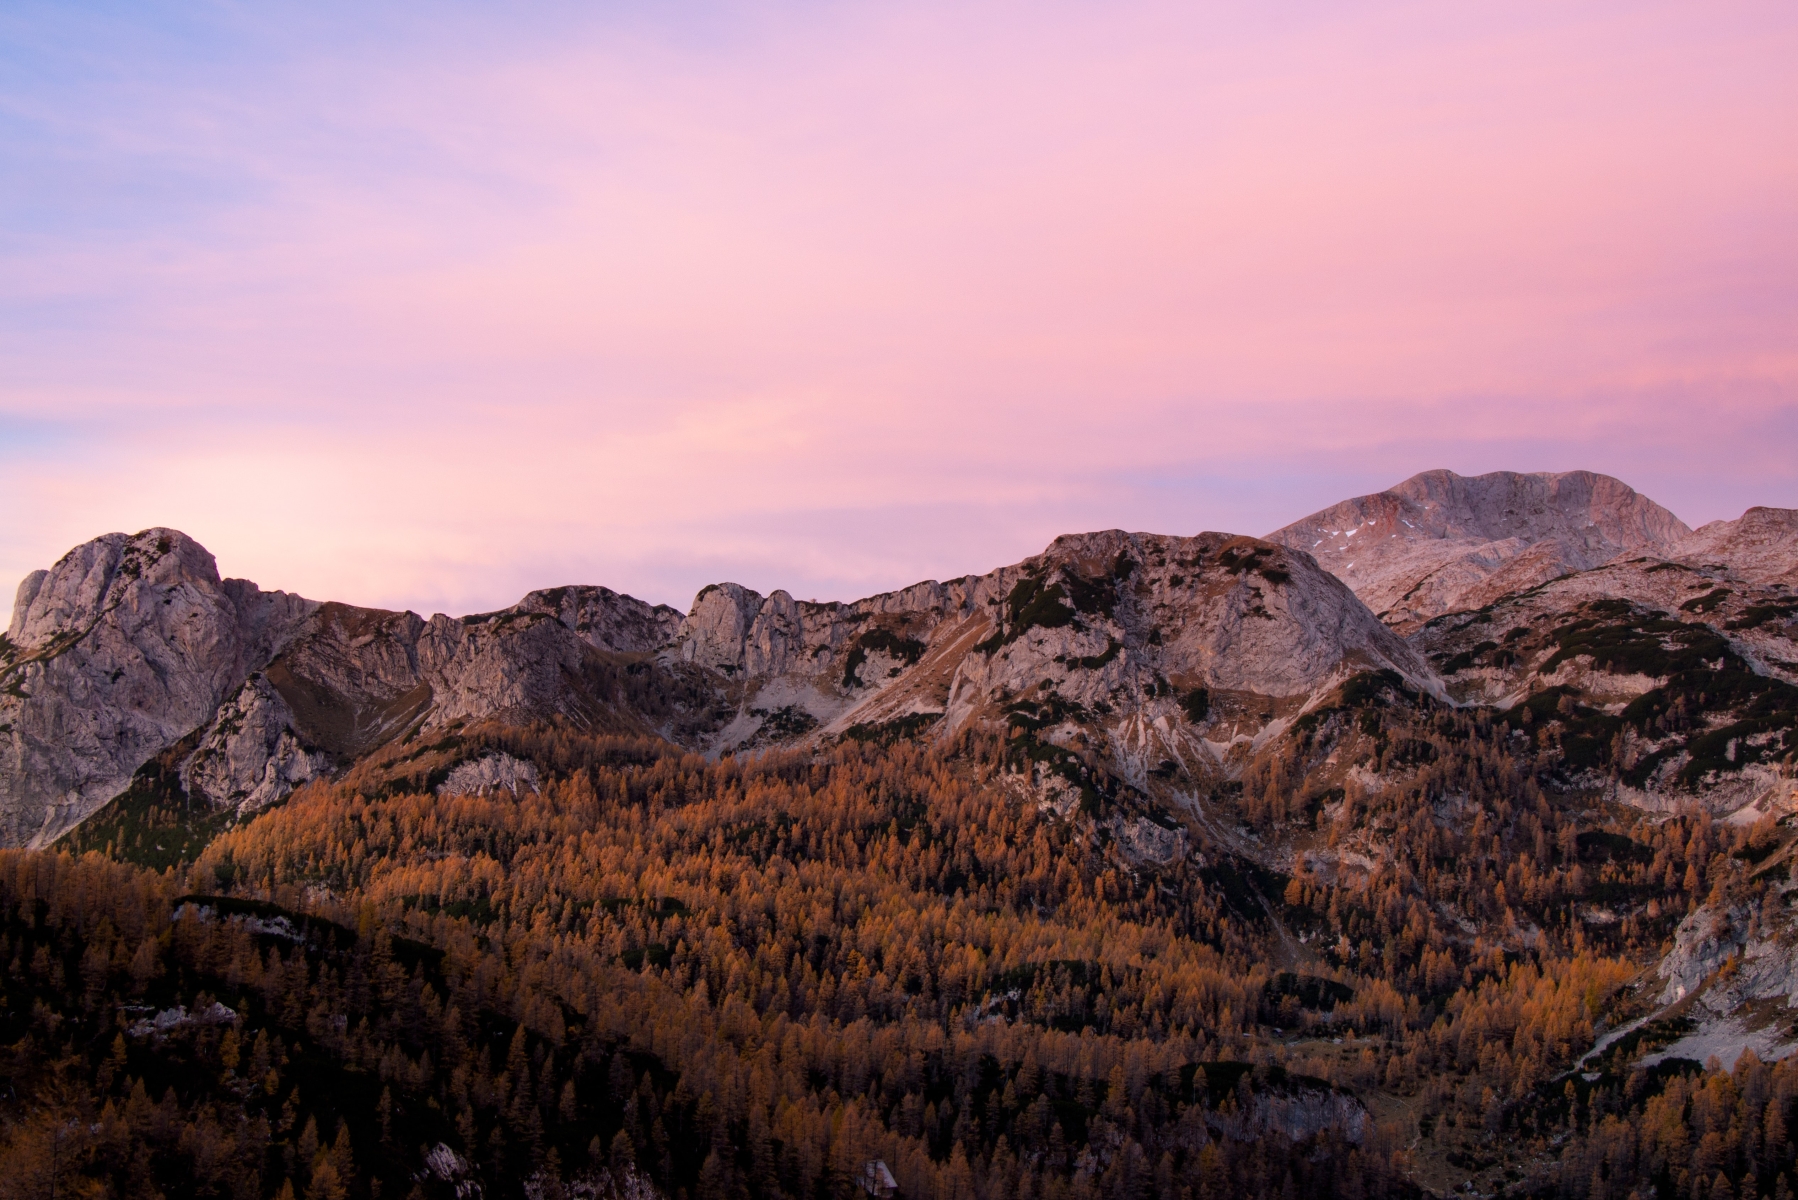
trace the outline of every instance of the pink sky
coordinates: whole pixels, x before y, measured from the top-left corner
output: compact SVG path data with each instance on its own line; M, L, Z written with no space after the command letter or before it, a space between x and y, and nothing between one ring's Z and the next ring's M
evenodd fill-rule
M541 8L445 7L427 19L322 4L73 15L47 4L0 23L0 178L0 487L0 578L6 585L96 533L171 524L204 541L227 572L321 598L453 613L503 606L534 586L597 582L681 607L710 580L837 599L1016 561L1064 530L1263 531L1427 468L1609 471L1699 524L1759 503L1798 507L1798 9L1771 3L1728 5L1310 5L1193 11L1186 5L699 7L672 21Z

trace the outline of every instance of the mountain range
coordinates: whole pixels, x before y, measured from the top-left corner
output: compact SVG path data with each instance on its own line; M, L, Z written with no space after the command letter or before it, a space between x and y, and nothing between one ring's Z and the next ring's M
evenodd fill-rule
M1696 531L1616 479L1591 473L1459 475L1431 470L1384 492L1347 500L1260 538L1211 533L1185 537L1111 531L1059 537L1041 554L981 576L925 582L851 603L812 603L723 583L703 588L686 615L593 585L546 588L497 613L429 617L315 601L220 576L209 552L174 529L103 535L22 582L0 656L0 845L46 845L122 794L141 767L173 751L181 789L213 810L249 814L382 748L485 721L565 720L590 731L650 734L709 755L903 730L947 735L969 724L1003 725L1019 705L1038 704L1087 749L1080 770L1157 799L1193 794L1239 770L1246 751L1279 733L1355 672L1386 669L1428 695L1506 705L1557 681L1533 669L1556 654L1551 643L1493 623L1614 597L1680 611L1697 589L1723 598L1682 612L1770 678L1793 682L1797 654L1776 617L1743 625L1739 615L1784 606L1798 584L1798 513L1764 507ZM1581 684L1614 706L1649 688L1652 676L1583 671ZM1039 762L1042 787L1062 778Z

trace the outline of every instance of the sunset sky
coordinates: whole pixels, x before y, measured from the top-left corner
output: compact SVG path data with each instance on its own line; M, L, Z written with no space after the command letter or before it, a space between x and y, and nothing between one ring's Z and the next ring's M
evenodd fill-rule
M224 572L322 599L457 613L505 606L533 587L596 582L685 609L698 586L721 579L828 600L989 569L1036 552L1058 532L1100 528L1259 533L1427 468L1608 471L1696 525L1761 503L1798 508L1798 14L1792 3L726 4L9 3L0 19L0 608L21 576L100 532L174 525L210 547Z

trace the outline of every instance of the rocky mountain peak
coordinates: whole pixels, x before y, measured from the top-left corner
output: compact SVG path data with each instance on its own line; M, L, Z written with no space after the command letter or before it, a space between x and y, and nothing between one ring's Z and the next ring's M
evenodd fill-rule
M652 605L604 587L575 585L532 591L508 612L550 615L598 650L622 653L649 652L674 640L683 619L678 610L666 605Z
M1469 478L1444 469L1421 473L1386 491L1344 501L1269 534L1269 539L1312 554L1390 624L1406 633L1443 612L1477 608L1502 594L1523 590L1572 571L1591 569L1622 553L1669 555L1691 532L1676 516L1615 478L1591 472L1537 473L1496 472Z
M678 635L684 660L717 670L737 671L743 664L744 645L764 605L764 596L735 583L726 582L707 586L698 593L688 614L679 627Z
M53 838L120 791L141 764L214 719L222 703L286 644L318 605L281 592L265 593L247 581L220 579L212 554L179 531L157 528L130 535L110 533L73 549L47 571L34 572L21 584L0 662L0 842L14 845Z
M1717 564L1745 579L1798 586L1798 510L1768 507L1751 507L1738 520L1710 522L1676 544L1675 553L1682 560L1702 566Z
M1358 672L1384 670L1427 691L1439 688L1429 666L1309 555L1260 539L1217 533L1180 537L1112 531L1058 538L1043 554L981 580L974 593L979 640L964 650L947 689L946 718L950 728L978 720L1011 721L1022 703L1048 726L1024 731L1043 761L1069 767L1049 746L1078 745L1088 748L1119 777L1151 790L1150 773L1165 764L1169 781L1222 778L1237 768L1246 749L1283 728L1331 688Z
M111 533L71 549L51 569L32 572L18 587L8 637L22 653L33 653L70 634L89 627L133 589L190 586L206 590L218 589L221 583L212 554L179 531L154 527L134 535Z

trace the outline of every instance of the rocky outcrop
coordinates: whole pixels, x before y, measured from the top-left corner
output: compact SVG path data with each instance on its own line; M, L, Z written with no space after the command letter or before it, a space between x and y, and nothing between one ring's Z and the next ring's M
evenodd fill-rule
M1675 545L1672 556L1698 567L1716 569L1741 580L1798 587L1798 510L1754 506L1736 520L1708 523Z
M535 791L541 786L540 774L534 764L500 752L460 763L452 769L437 790L440 795L479 795L496 792L505 792L516 796Z
M243 580L220 580L211 554L176 530L152 529L134 536L111 534L85 544L22 583L0 657L0 845L46 845L120 793L141 765L192 735L198 746L178 767L182 787L217 807L251 811L409 731L491 718L522 722L561 717L592 727L648 732L645 713L678 727L681 703L663 687L638 688L638 704L622 702L628 687L619 660L669 643L680 624L679 613L600 588L560 588L532 593L511 610L462 619L368 610L263 591Z
M1690 913L1678 927L1672 947L1654 969L1663 986L1657 1001L1662 1004L1672 1004L1696 992L1723 965L1741 952L1748 939L1749 912L1742 906L1716 908L1707 904Z
M652 605L601 586L566 586L532 592L503 614L539 614L551 616L597 650L616 653L645 653L670 645L682 627L683 614L668 605ZM467 624L481 624L483 617L464 618Z
M1428 691L1438 687L1429 666L1308 555L1255 539L1213 533L1186 538L1112 532L1058 538L1045 554L1015 568L1007 586L977 589L984 640L964 649L949 684L945 709L950 729L972 720L997 719L1021 699L1070 715L1056 728L1063 739L1103 742L1102 755L1138 787L1159 763L1171 762L1189 771L1228 771L1228 748L1276 733L1331 687L1360 670L1391 670ZM1198 692L1205 696L1202 716L1191 703Z
M1348 500L1271 533L1269 540L1314 554L1323 566L1343 580L1387 623L1407 634L1431 618L1452 611L1477 609L1501 596L1525 590L1569 572L1588 570L1625 553L1668 557L1691 532L1676 516L1612 477L1584 471L1530 474L1499 472L1473 477L1438 470L1421 473L1386 491Z
M195 751L179 766L179 778L188 793L217 807L251 812L282 799L298 785L328 772L333 763L329 754L307 746L297 733L294 712L264 673L253 674L236 695L222 705Z
M1793 921L1790 867L1780 862L1790 854L1789 844L1758 868L1753 886L1731 886L1688 914L1677 927L1671 946L1654 968L1647 987L1655 1002L1665 1007L1656 1016L1680 1016L1682 1037L1639 1060L1643 1066L1671 1056L1703 1061L1713 1056L1730 1065L1747 1049L1769 1062L1798 1052L1798 1034L1782 1013L1798 1004L1798 922Z
M1361 1144L1365 1139L1371 1122L1366 1108L1357 1098L1314 1082L1308 1084L1288 1085L1282 1089L1255 1094L1247 1108L1208 1115L1206 1124L1236 1141L1254 1141L1274 1133L1296 1142L1330 1132L1350 1144Z
M1603 790L1609 799L1666 812L1692 803L1745 820L1798 809L1798 785L1787 757L1798 744L1798 599L1787 588L1746 582L1724 564L1694 565L1641 556L1624 558L1495 600L1477 611L1446 614L1427 622L1408 641L1429 658L1454 701L1516 712L1518 729L1550 716L1564 726L1556 747L1567 784Z
M21 584L0 662L0 844L45 845L123 789L137 767L190 732L211 722L223 701L237 693L250 673L269 660L295 635L316 605L286 592L263 593L253 583L220 579L212 555L176 530L150 529L136 535L111 534L77 547L47 571L35 572Z

